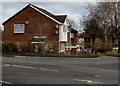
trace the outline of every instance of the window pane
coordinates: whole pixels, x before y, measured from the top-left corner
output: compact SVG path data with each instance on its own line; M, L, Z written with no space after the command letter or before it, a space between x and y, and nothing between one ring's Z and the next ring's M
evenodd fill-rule
M24 31L25 25L23 24L14 24L14 33L24 33Z

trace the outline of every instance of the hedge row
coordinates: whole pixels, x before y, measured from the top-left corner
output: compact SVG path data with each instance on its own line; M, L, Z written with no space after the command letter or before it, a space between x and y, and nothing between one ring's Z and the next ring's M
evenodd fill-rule
M57 45L60 45L56 42L49 42L37 45L38 46L37 51L36 53L35 48L35 46L34 45L30 43L20 42L13 42L10 41L2 43L2 52L6 54L17 53L21 54L19 53L23 54L21 53L29 53L33 54L38 53L46 53L44 52L51 53L58 53L59 46ZM49 50L51 48L47 49L48 50L45 49L46 45L52 45L52 50L53 51Z
M2 52L5 53L13 53L22 52L20 53L27 52L31 52L31 51L33 47L31 44L29 44L22 42L18 43L14 42L9 42L11 41L2 43Z

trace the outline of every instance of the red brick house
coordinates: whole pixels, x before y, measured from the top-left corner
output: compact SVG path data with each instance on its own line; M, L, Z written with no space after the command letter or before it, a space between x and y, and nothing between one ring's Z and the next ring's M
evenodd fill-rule
M91 36L88 34L83 33L81 34L77 34L77 39L79 43L80 41L81 45L82 43L91 42Z
M91 41L92 39L90 35L85 33L80 33L82 34L77 34L77 44L81 46L83 48L91 48Z
M75 40L72 40L75 42L71 42L73 43L76 42L76 37L77 31L71 28L69 28L66 22L67 15L54 15L51 13L43 9L38 7L31 4L28 5L20 11L14 15L6 21L3 23L4 29L2 36L3 42L7 41L20 42L25 42L35 44L44 43L44 41L59 42L59 53L66 53L68 49L65 49L65 46L68 45L72 45L70 40L71 40L70 35L71 34L73 34Z

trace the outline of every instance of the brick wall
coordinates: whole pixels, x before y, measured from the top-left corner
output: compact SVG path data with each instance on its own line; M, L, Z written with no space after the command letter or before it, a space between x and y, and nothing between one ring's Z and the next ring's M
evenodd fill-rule
M29 7L25 9L19 13L10 20L4 24L4 30L2 38L3 38L3 41L7 41L22 42L20 41L25 42L30 42L32 38L34 35L38 35L42 34L46 35L47 38L45 39L48 41L58 41L59 39L59 35L57 35L55 34L55 30L57 30L57 28L55 28L55 26L57 23L43 15L33 9ZM25 24L25 21L27 21L30 23L27 25L25 25L25 33L14 33L14 24Z

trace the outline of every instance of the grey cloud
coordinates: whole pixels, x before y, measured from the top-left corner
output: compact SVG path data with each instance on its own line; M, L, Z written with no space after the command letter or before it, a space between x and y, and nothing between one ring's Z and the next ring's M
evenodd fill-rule
M87 5L86 4L85 2L73 2L75 3L71 2L59 2L61 3L57 2L5 2L4 4L3 2L3 7L6 8L11 7L9 8L14 8L18 9L22 8L28 4L30 3L41 6L42 7L46 8L46 10L53 11L55 13L61 13L62 11L62 13L67 11L73 14L76 13L82 14L87 12L85 8L83 8Z
M75 14L77 13L81 15L86 15L88 13L86 9L85 10L86 3L84 2L73 2L75 3L71 2L60 2L62 3L56 2L52 2L54 3L37 3L37 4L45 7L49 10L53 11L55 13L59 13L63 12L61 13L65 12L64 13L68 12L72 14L76 13Z

